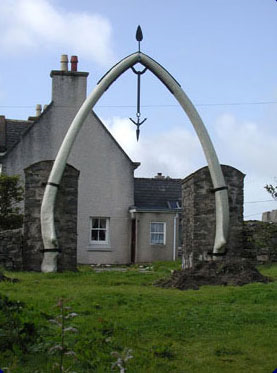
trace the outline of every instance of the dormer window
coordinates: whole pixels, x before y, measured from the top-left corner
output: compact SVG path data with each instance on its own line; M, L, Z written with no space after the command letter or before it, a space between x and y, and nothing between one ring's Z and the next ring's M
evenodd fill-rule
M171 209L181 209L181 208L180 204L178 200L174 200L170 201L167 201L168 207Z

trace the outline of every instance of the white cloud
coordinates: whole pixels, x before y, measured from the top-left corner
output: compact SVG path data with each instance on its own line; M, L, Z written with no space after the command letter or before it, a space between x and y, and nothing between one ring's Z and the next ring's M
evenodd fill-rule
M225 114L218 118L215 129L216 129L215 133L216 137L215 141L217 150L220 155L220 159L222 163L226 163L231 165L250 175L254 175L258 178L268 178L274 176L274 173L277 173L276 166L276 154L277 134L270 132L268 126L261 127L256 123L248 121L238 121L233 115Z
M164 175L172 177L184 177L205 164L204 156L200 144L196 135L187 129L176 127L166 131L148 134L144 132L142 126L139 142L136 141L136 134L135 126L126 118L117 118L119 117L104 121L112 134L133 161L142 162L136 173L137 176L152 177L158 172L162 172Z
M81 12L72 13L60 8L55 8L54 3L50 0L2 0L0 3L0 29L1 35L0 42L0 46L3 51L13 54L21 53L22 51L31 50L43 51L45 48L48 49L59 47L63 51L70 50L70 54L80 54L102 65L109 65L114 59L111 43L111 35L112 31L110 22L104 17L98 14L92 14Z
M246 203L244 209L246 219L260 219L263 211L271 210L276 208L276 202L272 200L269 194L264 190L264 185L276 182L274 179L277 175L276 162L276 154L277 134L267 125L260 126L256 123L248 121L240 121L232 115L226 114L219 117L216 123L215 130L215 145L222 163L228 164L239 169L246 174L244 186L244 199Z
M265 183L276 183L277 171L276 166L276 153L277 135L267 132L256 123L238 120L230 114L225 114L218 118L212 139L221 163L230 165L237 168L246 174L244 196L246 203L244 208L246 219L261 219L262 212L276 208L276 202L255 202L259 201L270 201L271 198L264 188ZM135 176L152 177L158 172L174 177L185 177L206 164L202 149L195 133L184 127L177 127L153 134L144 133L143 125L139 142L136 141L135 128L127 118L114 118L104 121L110 131L132 160L142 162Z
M142 163L141 170L149 174L159 171L165 172L172 176L176 175L180 177L194 171L206 163L200 143L195 133L188 128L182 127L175 127L155 133L144 133L143 125L139 142L136 141L135 126L126 118L113 118L109 120L105 120L110 131L130 157L134 160ZM213 142L221 163L230 165L237 168L248 175L251 179L272 182L272 177L277 176L276 163L276 154L277 134L266 131L265 128L260 128L257 123L246 121L239 121L232 115L226 114L219 117L215 124L213 136Z

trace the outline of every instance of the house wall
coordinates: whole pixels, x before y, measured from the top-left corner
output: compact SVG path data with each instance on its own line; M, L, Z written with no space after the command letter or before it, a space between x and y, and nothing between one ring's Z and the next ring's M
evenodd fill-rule
M128 211L129 206L134 205L133 188L133 175L134 165L93 112L91 112L79 133L67 163L80 170L78 204L78 263L126 263L130 261L130 219ZM52 90L52 102L21 140L10 152L3 162L6 174L20 174L24 180L23 170L32 164L45 160L54 160L64 137L69 127L86 95L86 79L87 73L79 73L55 71L51 74L53 79ZM89 229L91 216L110 218L110 245L97 247L90 245L89 240L90 234Z
M270 222L277 223L277 210L273 210L265 212L262 215L262 221L265 222Z
M159 212L136 212L136 229L137 233L136 240L136 262L149 262L160 261L173 260L174 236L174 218L176 215L175 211L171 213ZM165 245L151 245L150 240L150 222L166 222L166 241ZM176 224L176 233L175 257L177 257L178 241L178 218Z

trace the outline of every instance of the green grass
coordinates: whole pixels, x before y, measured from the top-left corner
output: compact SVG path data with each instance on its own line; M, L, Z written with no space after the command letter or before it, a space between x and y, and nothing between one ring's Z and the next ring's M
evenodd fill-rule
M133 358L127 362L127 372L137 373L146 372L191 372L231 373L250 372L272 373L277 366L277 282L266 284L255 283L241 287L217 287L206 286L197 291L183 291L157 288L152 285L155 280L170 275L170 270L179 267L181 263L155 263L153 273L140 273L137 266L129 267L127 272L111 272L95 273L88 267L81 267L78 273L49 274L33 273L6 273L6 275L20 279L18 283L0 283L0 293L7 295L10 299L23 301L28 307L28 317L33 320L39 329L41 340L36 350L17 358L8 353L0 357L0 367L11 366L13 359L15 367L11 372L23 373L44 372L51 372L55 357L48 354L46 347L54 344L55 332L48 319L58 312L54 306L59 298L63 297L78 315L71 323L79 329L79 334L68 334L67 339L77 353L78 361L68 357L68 364L73 364L74 372L110 372L112 363L116 359L110 353L114 351L120 352L127 348L132 349ZM277 265L260 267L261 272L277 280Z

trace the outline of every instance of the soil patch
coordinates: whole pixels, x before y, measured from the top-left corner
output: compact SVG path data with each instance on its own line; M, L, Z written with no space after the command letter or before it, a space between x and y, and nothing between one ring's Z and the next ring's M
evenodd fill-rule
M203 262L190 269L174 271L170 278L158 280L155 284L157 286L167 288L176 288L182 290L186 290L191 289L198 290L200 286L207 285L225 285L240 286L254 282L260 282L267 283L272 281L271 279L261 274L250 261L232 260L228 259L219 261Z

